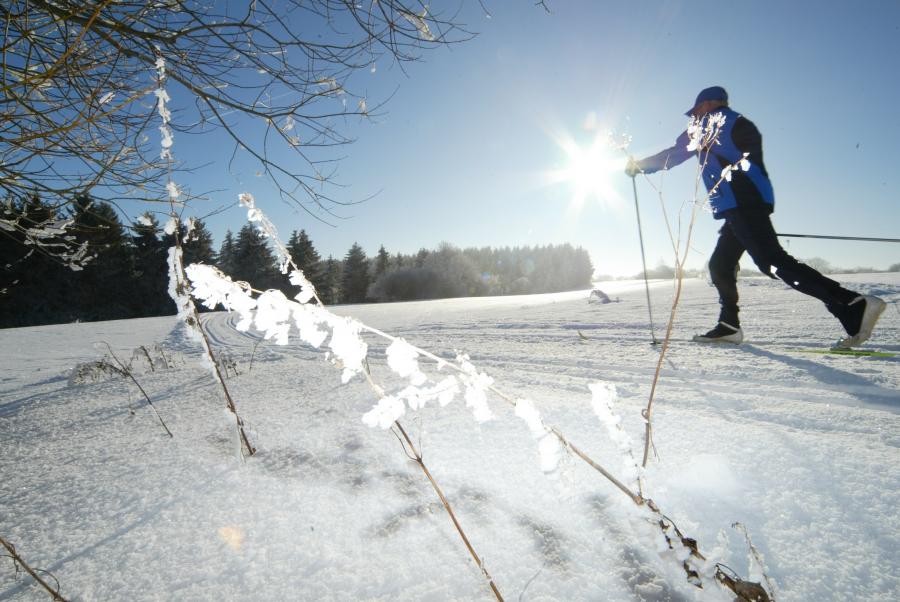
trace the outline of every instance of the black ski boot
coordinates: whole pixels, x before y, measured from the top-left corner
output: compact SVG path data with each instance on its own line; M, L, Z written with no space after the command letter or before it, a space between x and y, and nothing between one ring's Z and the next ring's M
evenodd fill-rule
M720 321L713 329L702 335L694 335L693 342L710 343L723 343L740 344L743 339L743 333L740 327L735 327Z

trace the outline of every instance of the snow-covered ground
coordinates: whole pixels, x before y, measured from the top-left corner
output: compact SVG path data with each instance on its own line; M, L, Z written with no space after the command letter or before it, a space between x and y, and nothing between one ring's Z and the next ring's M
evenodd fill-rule
M360 418L378 400L359 376L346 385L322 353L293 342L284 348L234 328L235 317L214 312L204 322L217 350L234 359L239 373L226 381L260 452L243 462L236 454L234 430L212 379L200 364L198 350L171 318L0 330L0 536L14 543L26 561L58 578L63 597L74 600L489 600L494 597L423 473L405 454L393 432L365 426ZM900 359L803 354L798 347L826 346L840 336L838 324L819 303L766 278L741 280L743 323L749 341L738 347L697 346L686 339L712 326L717 312L714 290L701 280L687 281L653 412L656 451L647 473L648 494L700 549L741 574L759 580L742 533L731 524L742 523L763 555L780 601L900 599L900 415ZM536 441L508 403L491 397L492 421L477 423L461 398L444 408L434 403L400 418L506 600L731 600L727 592L710 581L702 591L690 585L659 533L629 499L580 459L566 456L554 472L542 473ZM642 282L601 284L616 303L588 305L586 291L563 294L339 307L335 309L451 360L461 350L507 394L532 400L544 418L606 469L621 475L626 458L592 412L589 383L614 383L619 395L614 407L640 455L645 407L659 352L651 344ZM77 385L69 380L75 364L104 357L103 340L125 361L140 346L162 345L177 365L152 371L138 352L132 370L175 435L169 439L133 382L117 377ZM838 278L890 302L869 347L900 352L900 275L874 274ZM44 600L49 596L6 558L0 558L0 600ZM374 379L389 389L396 385L385 365L385 344L371 338L369 363ZM668 313L672 283L656 282L652 289L658 337Z

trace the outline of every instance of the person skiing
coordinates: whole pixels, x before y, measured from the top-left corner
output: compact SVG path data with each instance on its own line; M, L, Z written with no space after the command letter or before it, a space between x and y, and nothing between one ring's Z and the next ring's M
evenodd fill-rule
M740 343L744 339L739 318L737 282L738 261L746 250L761 272L772 278L779 278L796 290L821 300L842 325L848 336L838 342L840 347L854 347L867 340L886 305L884 301L874 296L862 295L847 289L791 256L781 247L769 216L774 210L774 191L764 163L761 134L750 120L730 108L726 90L718 85L701 90L687 115L704 128L717 120L719 130L717 139L690 151L691 136L688 130L679 135L674 145L652 156L639 160L630 159L624 172L633 179L639 173L648 174L673 167L696 155L702 164L702 177L707 188L714 219L724 220L715 248L709 260L709 273L718 293L721 308L717 325L705 334L693 336L694 341L708 343ZM730 180L723 177L724 170L731 165Z

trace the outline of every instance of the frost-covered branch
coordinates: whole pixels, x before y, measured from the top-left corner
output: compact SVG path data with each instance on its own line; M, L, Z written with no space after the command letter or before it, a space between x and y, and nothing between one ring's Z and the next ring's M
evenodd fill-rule
M308 303L313 298L303 289L293 301L277 290L258 291L243 283L235 282L216 268L202 264L192 264L185 269L191 284L190 294L211 309L220 305L239 314L238 330L246 331L254 326L263 332L265 338L281 345L288 344L292 328L297 328L300 339L317 349L325 345L329 350L328 359L342 370L342 383L360 375L367 380L378 398L376 405L362 417L368 426L388 429L397 424L408 408L418 410L431 401L446 406L461 393L475 420L481 422L493 418L487 402L488 392L512 405L516 416L522 419L537 439L542 469L549 473L555 470L561 449L567 450L587 463L644 510L651 521L658 525L670 547L683 564L688 580L698 586L702 584L701 576L714 577L716 573L698 550L695 541L683 536L652 500L642 494L638 469L632 465L625 470L639 488L635 491L594 460L573 443L557 428L547 425L531 402L511 396L495 386L492 378L474 366L466 355L461 353L451 362L352 318L337 316L320 305ZM405 381L407 386L390 393L376 383L366 369L368 346L362 338L363 333L373 335L387 341L387 363L392 372ZM430 381L418 363L421 358L432 362L438 372L448 368L455 372L438 382Z
M639 492L643 495L643 468L639 466L635 457L631 438L621 425L621 419L615 412L613 407L618 395L615 385L611 383L600 382L589 385L592 395L592 408L598 419L605 428L611 441L615 443L623 457L622 473L628 481L632 482Z
M74 235L70 232L76 221L72 218L61 218L53 208L47 206L36 196L32 195L25 200L18 200L8 197L0 206L0 236L6 236L22 245L23 256L17 261L25 261L35 252L48 256L75 271L80 271L95 257L89 253L87 240L79 243ZM12 258L7 258L8 263L16 263Z
M174 181L170 170L166 186L170 208L170 218L164 231L173 236L174 244L168 251L168 292L176 305L178 318L183 322L190 337L199 343L203 352L204 362L222 391L226 406L234 419L242 457L251 456L256 452L247 435L244 422L237 410L236 405L221 373L220 366L200 322L199 313L190 294L183 261L182 236L176 234L182 232L179 208L180 191ZM157 97L157 107L161 121L159 128L161 135L161 155L170 165L173 159L171 151L173 140L170 124L171 113L167 107L169 97L165 89L167 74L166 61L160 56L155 62L158 84Z

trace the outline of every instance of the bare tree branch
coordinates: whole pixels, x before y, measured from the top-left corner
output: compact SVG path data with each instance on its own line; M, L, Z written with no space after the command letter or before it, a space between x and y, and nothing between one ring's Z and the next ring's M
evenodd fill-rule
M88 193L101 202L116 198L164 199L166 164L161 160L151 119L154 104L144 97L155 89L152 71L157 56L165 57L171 94L186 92L195 102L181 106L171 128L179 134L194 135L219 130L274 183L283 199L296 203L318 218L319 212L344 203L324 190L334 182L335 171L323 172L322 165L335 161L329 150L352 141L342 130L344 117L370 118L380 105L354 92L355 74L385 59L400 64L418 59L424 50L463 41L473 37L459 21L460 0L439 12L417 0L381 0L365 4L349 0L170 0L150 3L138 0L12 0L0 4L3 31L0 47L0 197L21 199L36 194L57 209L71 202L76 194Z

